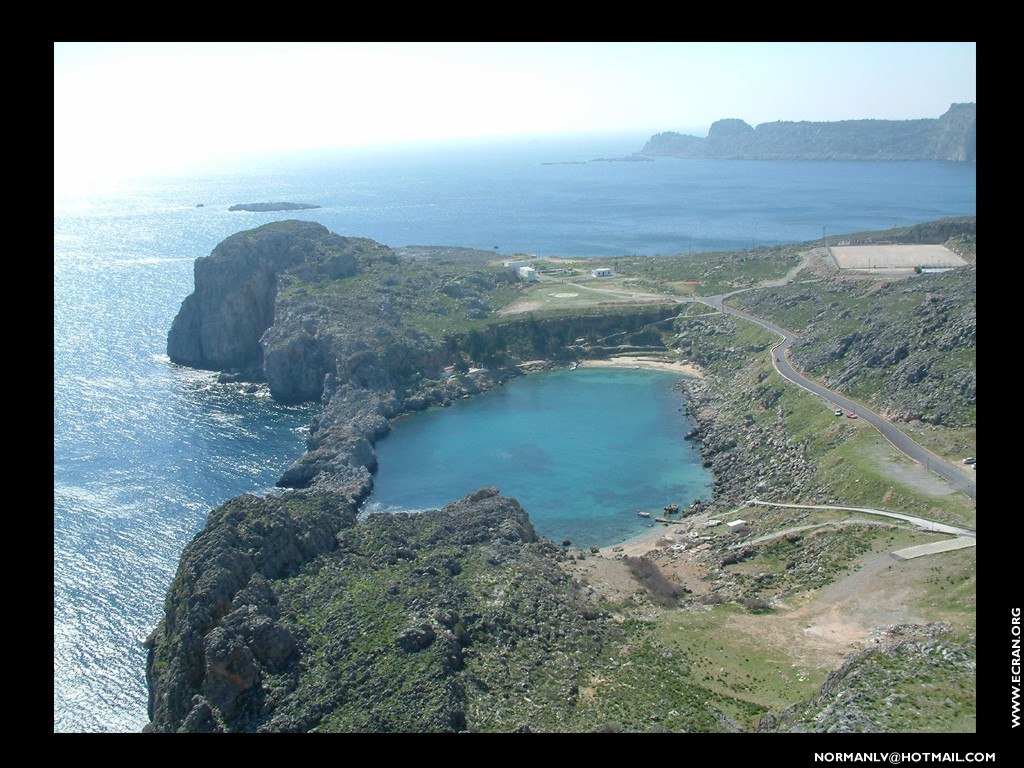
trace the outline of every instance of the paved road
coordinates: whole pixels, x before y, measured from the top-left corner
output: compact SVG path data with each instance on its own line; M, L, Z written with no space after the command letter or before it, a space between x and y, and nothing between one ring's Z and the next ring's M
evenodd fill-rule
M972 499L976 499L976 479L975 470L963 469L942 459L914 441L885 419L867 407L809 379L791 365L788 354L790 348L797 337L793 332L751 314L725 304L724 299L733 294L704 298L702 302L723 312L754 323L779 335L782 339L772 350L774 366L781 375L798 386L857 416L873 426L899 451L944 478L955 488L965 493Z
M873 508L863 508L833 505L809 505L767 502L752 498L746 505L753 505L800 509L815 509L857 512L869 515L896 519L909 522L926 531L951 535L955 538L905 548L891 552L896 559L903 560L976 546L976 531L946 524L910 515ZM824 527L831 523L819 523L798 526L765 534L755 538L749 538L732 545L730 549L737 549L781 537L793 533ZM740 515L743 507L733 510L731 514ZM865 519L860 522L869 523Z

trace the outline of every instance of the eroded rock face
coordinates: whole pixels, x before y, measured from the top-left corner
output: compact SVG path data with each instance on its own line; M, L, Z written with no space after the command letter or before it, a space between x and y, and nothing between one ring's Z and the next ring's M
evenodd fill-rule
M323 240L336 237L320 224L294 221L271 224L227 238L209 256L197 259L194 266L195 291L185 299L169 333L167 350L172 362L209 370L235 369L260 369L262 361L261 337L273 322L279 275L289 268L304 262L320 248Z
M266 703L260 682L269 674L279 674L297 660L297 642L290 630L279 625L280 615L273 583L297 574L303 566L336 547L335 532L355 523L355 512L345 497L324 492L315 496L293 493L278 497L239 496L213 512L204 530L186 548L167 599L165 618L147 640L150 730L226 730L229 723L241 723L256 715Z

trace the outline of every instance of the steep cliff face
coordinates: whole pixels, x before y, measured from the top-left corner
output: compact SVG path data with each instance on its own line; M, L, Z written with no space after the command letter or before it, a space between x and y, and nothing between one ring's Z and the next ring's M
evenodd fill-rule
M936 134L935 156L940 159L964 162L976 162L976 104L953 104L948 112L940 118Z
M652 306L621 316L600 315L539 321L511 321L464 330L468 322L486 318L497 295L515 295L509 271L488 264L491 253L457 254L447 250L436 259L424 258L424 248L407 258L372 240L336 236L318 224L286 220L232 236L196 264L196 291L185 300L169 334L168 349L174 362L210 369L233 369L265 380L276 400L283 402L321 401L323 409L312 425L306 452L280 477L279 486L337 491L358 503L370 493L376 460L373 444L389 430L389 419L492 387L516 373L516 361L561 355L580 336L636 331L675 313L674 305ZM442 376L441 370L459 361L489 369L457 377ZM421 328L453 327L431 335Z
M976 161L976 104L953 104L941 118L897 121L891 120L851 120L831 122L781 121L761 124L754 128L738 118L714 122L705 139L669 132L654 135L639 154L653 156L669 156L693 159L811 160L913 160Z
M338 246L337 237L319 224L295 221L275 223L229 237L208 256L197 259L194 267L195 291L185 299L169 333L167 350L172 362L212 370L258 370L262 362L261 336L274 321L275 305L279 276L289 269L315 259L325 248Z
M363 267L397 260L389 248L369 240L339 237L320 224L303 221L280 221L236 234L223 242L210 255L196 260L196 290L183 301L166 340L168 355L177 364L209 370L235 372L266 380L274 397L285 402L301 402L321 398L327 375L355 381L365 386L380 384L382 366L374 366L367 350L423 348L413 336L392 333L388 344L379 330L395 323L369 296L333 305L320 289L357 274ZM421 355L407 366L409 375L429 361L430 354Z
M166 602L165 618L147 641L150 730L221 730L220 721L244 719L265 706L266 694L260 684L264 677L293 669L298 660L298 642L293 630L282 625L273 583L299 573L303 566L336 547L335 532L354 524L356 515L344 497L328 494L312 496L292 493L279 497L240 496L212 512L205 528L184 551Z

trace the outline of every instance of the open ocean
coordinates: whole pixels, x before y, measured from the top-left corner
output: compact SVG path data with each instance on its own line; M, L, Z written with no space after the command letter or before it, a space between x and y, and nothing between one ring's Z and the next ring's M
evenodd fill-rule
M403 149L310 153L192 170L179 176L142 179L72 196L54 196L54 732L138 731L147 721L143 641L160 618L164 597L183 547L202 527L210 508L241 492L266 492L301 451L314 406L282 407L261 394L215 384L216 375L177 368L165 356L166 334L182 300L192 289L192 263L234 232L284 218L314 220L342 235L369 237L389 245L454 245L487 249L501 255L656 255L806 241L829 236L976 213L976 167L955 163L759 162L723 161L584 162L596 158L628 155L643 146L646 135L467 143ZM231 204L273 200L319 204L322 208L285 214L227 212ZM557 454L572 449L544 444L543 450Z

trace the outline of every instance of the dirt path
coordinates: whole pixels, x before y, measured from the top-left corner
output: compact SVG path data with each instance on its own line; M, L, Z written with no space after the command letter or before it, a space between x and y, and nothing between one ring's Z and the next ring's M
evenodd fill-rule
M852 653L874 645L881 633L892 624L928 622L934 618L920 614L925 584L934 566L897 557L888 549L868 554L853 570L818 590L807 590L774 604L771 614L733 613L721 616L723 636L736 635L739 645L762 648L765 658L778 659L780 664L800 670L822 672L837 668ZM673 546L689 539L689 532L700 522L688 521L680 526L659 526L628 542L601 550L601 556L592 556L569 567L599 595L617 604L628 604L641 589L622 560L623 556L637 557L659 550L660 554L655 560L668 579L687 588L698 598L710 592L709 570L699 560L700 549L676 550ZM819 527L813 524L774 532L762 538ZM855 521L881 525L892 524L877 519ZM948 544L940 541L936 545L941 549ZM747 546L760 539L746 541Z

